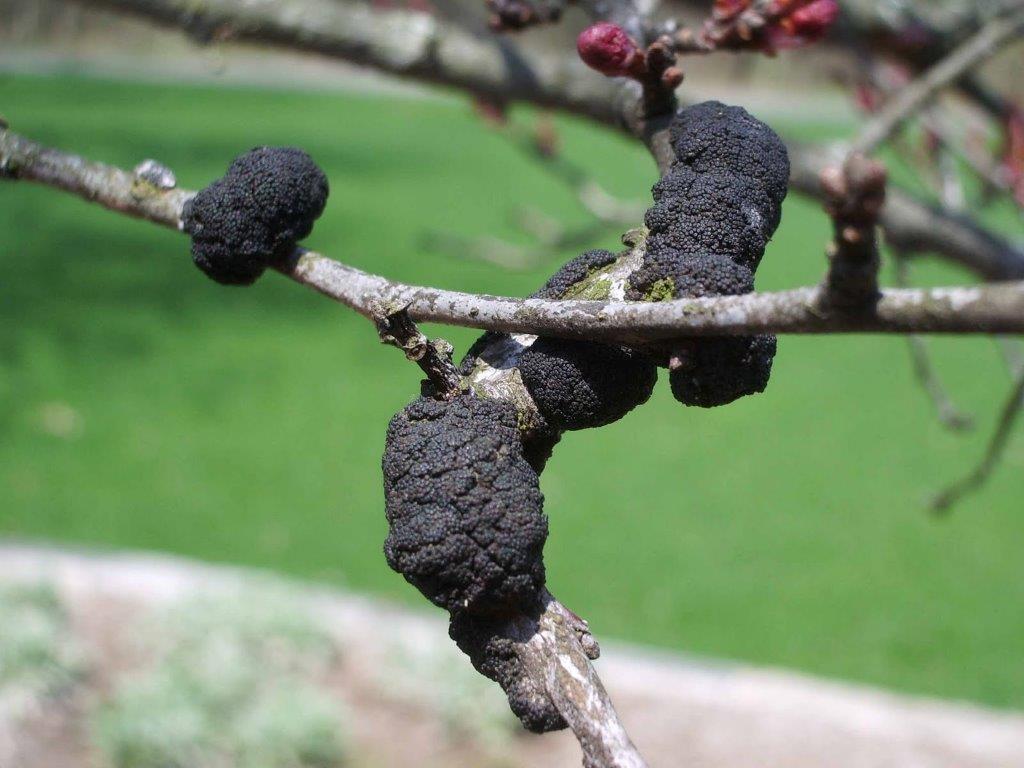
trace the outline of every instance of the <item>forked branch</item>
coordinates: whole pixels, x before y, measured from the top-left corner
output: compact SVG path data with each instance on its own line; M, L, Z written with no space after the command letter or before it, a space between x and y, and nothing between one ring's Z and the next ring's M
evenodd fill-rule
M854 144L854 151L869 154L897 132L905 122L918 112L943 89L956 83L960 78L997 53L1002 47L1019 38L1024 31L1024 5L1003 16L996 17L983 26L974 36L911 83L894 97L885 107L864 129Z

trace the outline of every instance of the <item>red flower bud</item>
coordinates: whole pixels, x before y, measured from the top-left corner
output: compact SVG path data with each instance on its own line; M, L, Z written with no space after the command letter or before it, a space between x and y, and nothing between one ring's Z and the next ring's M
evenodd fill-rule
M642 64L642 55L637 45L619 26L606 22L599 22L583 30L577 40L577 49L581 59L590 67L607 76L628 76L636 73L637 67Z
M786 46L782 44L778 47L794 47L819 40L824 36L838 17L840 12L839 4L834 0L811 0L813 1L796 9L781 21L781 26L796 45Z

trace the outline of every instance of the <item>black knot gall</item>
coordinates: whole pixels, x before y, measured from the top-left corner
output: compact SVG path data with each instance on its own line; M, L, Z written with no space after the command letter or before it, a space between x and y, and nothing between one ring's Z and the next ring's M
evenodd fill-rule
M630 276L627 299L656 301L682 297L697 298L748 293L754 289L754 273L781 218L781 205L786 195L790 169L786 146L769 127L742 109L708 101L679 111L670 125L670 138L677 159L651 191L655 202L644 217L649 230L642 266ZM673 394L684 404L705 407L724 405L740 397L765 390L777 344L774 336L751 337L701 338L680 346L684 359L677 360L670 376Z
M776 337L771 334L751 337L717 337L701 340L694 344L684 365L670 373L670 384L675 399L686 405L708 408L726 405L742 397L764 391L768 383L776 350Z
M576 430L603 426L618 420L650 398L657 376L656 365L644 355L625 348L594 342L567 340L541 337L527 348L519 362L519 368L523 381L545 420L560 430Z
M726 105L716 101L710 101L680 109L670 125L670 138L678 163L700 173L727 171L761 183L767 193L780 204L785 197L790 173L790 163L785 145L773 130L740 107Z
M193 262L206 274L219 283L231 285L248 285L255 281L267 267L291 254L297 242L309 235L315 221L323 211L329 191L327 178L305 151L294 148L259 147L234 159L224 176L199 192L184 208L182 218L184 229L191 235Z
M466 394L447 402L421 398L393 417L387 432L383 465L386 511L389 529L384 549L388 563L433 602L454 614L506 615L534 604L545 580L542 552L548 530L537 474L523 455L515 409L507 403L479 398Z

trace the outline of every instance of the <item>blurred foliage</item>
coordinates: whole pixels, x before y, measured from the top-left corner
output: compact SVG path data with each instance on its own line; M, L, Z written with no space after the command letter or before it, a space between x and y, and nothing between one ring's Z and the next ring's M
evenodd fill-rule
M54 590L47 585L20 585L0 586L0 716L8 721L42 699L65 693L83 674L83 661L71 638L68 618Z
M379 686L387 695L424 708L438 715L449 734L454 737L471 738L482 746L499 754L510 738L523 732L520 722L511 712L506 698L498 686L475 671L464 656L454 647L435 642L413 644L396 642L387 651L383 663L373 670Z
M175 607L143 636L144 646L156 654L150 670L126 676L93 721L96 740L114 768L333 768L346 764L345 717L335 699L311 681L324 675L335 655L335 644L296 603L298 597L268 583L260 587L248 587L237 594L190 600Z
M992 484L941 523L923 513L929 495L978 456L1009 381L998 352L987 339L930 339L938 370L961 406L980 417L977 434L953 435L940 428L912 375L902 338L784 337L766 394L708 412L678 406L662 380L651 402L610 428L566 435L541 479L552 530L546 551L551 589L590 622L596 634L996 704L1024 706L1024 568L1018 551L1024 536L1024 446L1017 439ZM381 347L366 320L270 273L252 289L229 290L207 281L190 265L184 238L31 185L1 184L0 206L0 533L178 553L277 568L422 605L421 597L387 567L381 552L385 531L379 463L386 423L417 391L420 372L393 350ZM417 248L424 230L524 240L508 222L508 211L528 201L570 225L588 220L573 196L453 101L262 90L159 86L0 76L0 109L17 131L127 168L152 155L174 167L182 184L196 189L223 173L230 158L258 143L297 145L308 149L330 175L333 196L309 244L351 264L402 280L470 291L522 295L534 290L569 252L530 272L515 273ZM762 290L812 284L821 278L829 225L816 206L793 195L758 277ZM656 172L641 147L573 120L558 120L564 151L611 191L627 199L644 195ZM849 128L803 115L760 114L789 135L807 139L840 135ZM969 280L946 266L922 261L912 272L921 284ZM426 328L465 351L474 331ZM988 219L1019 235L1017 212L996 207ZM593 245L616 247L612 236Z

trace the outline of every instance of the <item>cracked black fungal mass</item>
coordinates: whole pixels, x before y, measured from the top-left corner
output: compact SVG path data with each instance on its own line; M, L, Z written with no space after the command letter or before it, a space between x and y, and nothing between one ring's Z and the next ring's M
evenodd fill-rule
M546 424L544 450L534 451L531 438L530 455L539 454L540 461L530 459L541 469L556 440L551 440L552 432L600 427L616 421L650 398L657 376L656 364L647 356L620 346L587 341L540 337L524 350L517 363L523 381ZM614 263L618 256L606 250L592 250L575 257L565 264L530 298L561 299L597 271ZM483 351L508 335L489 332L482 335L470 349L460 365L462 373L469 376Z
M528 731L540 733L563 729L567 725L541 684L523 670L521 658L515 644L534 632L542 607L539 603L535 608L515 620L516 629L511 631L509 623L490 618L465 615L453 616L449 626L449 635L469 658L477 671L500 685L507 695L510 708Z
M577 430L603 426L618 420L650 398L657 376L656 366L648 357L628 349L594 342L539 337L523 354L519 362L519 369L524 383L546 421L561 430Z
M525 728L540 732L566 727L542 682L524 668L523 643L533 635L547 599L542 552L548 529L537 476L562 431L602 426L616 420L649 398L656 379L656 364L643 352L591 341L520 337L522 346L507 345L509 334L487 332L470 348L459 369L468 378L483 362L517 372L539 412L526 418L508 401L478 398L472 389L448 402L422 397L396 415L389 426L383 464L388 534L384 549L389 564L434 603L450 611L450 635L480 672L500 684ZM642 265L628 277L627 299L644 301L743 294L754 290L754 272L779 221L790 170L785 148L772 130L739 108L711 102L679 111L670 129L677 160L653 190L654 204L645 217L649 231ZM766 388L776 347L775 336L683 339L670 377L673 395L685 404L711 408ZM588 279L616 262L617 255L601 250L583 253L560 268L531 298L558 300L588 294Z
M654 204L644 217L649 231L643 263L630 277L627 299L652 301L684 297L696 298L747 293L754 289L754 275L768 242L779 223L790 172L787 150L775 132L742 109L711 101L680 110L671 122L670 137L676 159L669 171L652 189ZM673 395L685 405L712 407L727 404L743 396L763 391L767 385L776 348L775 336L766 335L750 337L708 338L693 340L686 359L670 375Z
M202 190L185 205L182 216L184 229L191 235L193 261L204 273L219 283L230 285L247 285L252 283L271 265L288 257L298 242L309 235L315 221L323 211L329 191L327 178L304 151L294 148L259 147L235 159L224 176Z
M386 512L390 528L384 548L388 563L433 602L454 614L510 615L535 603L545 580L542 552L548 529L537 474L523 456L515 409L505 402L477 398L467 393L449 402L420 398L395 416L389 426L383 460Z

